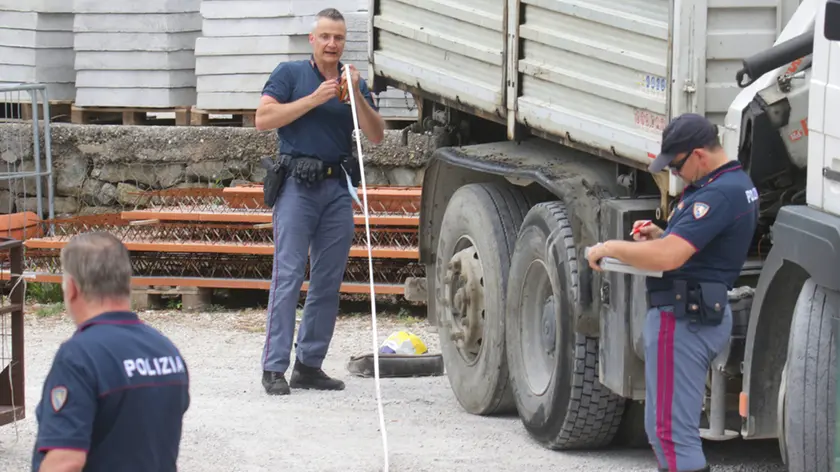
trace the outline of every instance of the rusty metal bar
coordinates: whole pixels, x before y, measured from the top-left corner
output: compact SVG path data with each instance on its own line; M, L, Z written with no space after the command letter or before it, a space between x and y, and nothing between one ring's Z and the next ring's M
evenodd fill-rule
M218 279L199 277L156 277L134 276L131 280L132 286L142 287L157 286L189 287L227 289L251 289L268 290L270 286L270 280L249 279ZM61 283L62 274L28 272L25 276L29 283ZM374 284L374 291L376 295L402 295L405 287L401 284ZM340 292L347 294L369 294L370 288L368 283L360 283L344 282L340 288ZM0 274L0 280L8 280L10 274L3 270ZM300 291L304 292L308 290L309 282L304 280ZM0 425L4 424L2 421L4 410L0 405ZM18 413L17 420L23 419L22 413Z
M244 255L273 255L275 250L273 245L262 243L233 243L229 242L213 243L201 241L134 241L123 238L122 240L127 249L132 252L195 253L231 254ZM380 247L371 248L372 257L382 258L405 259L419 259L419 250L411 249ZM26 248L41 249L61 249L70 241L66 239L50 238L29 239L25 242ZM350 258L359 258L368 256L367 247L353 246L350 250Z
M270 224L273 220L270 212L245 212L239 211L213 212L174 207L176 208L157 208L146 210L125 211L120 214L122 219L136 221L169 221L192 222L238 223ZM369 224L383 226L419 226L419 216L381 215L371 215ZM355 214L354 219L355 225L365 225L364 215Z
M24 308L25 286L23 279L23 248L19 242L0 237L0 250L9 255L3 258L9 275L3 287L3 302L0 317L0 384L0 425L5 425L25 418L24 335Z
M174 277L202 277L210 279L255 279L270 280L272 271L273 256L239 255L229 255L209 253L193 253L186 257L179 253L141 252L131 253L132 273L137 276ZM402 259L374 259L374 284L403 284L409 278L424 277L425 267L417 261ZM61 273L59 250L55 249L28 250L26 271L34 273ZM343 281L350 283L368 283L370 277L366 258L348 260ZM304 279L309 278L309 265L306 265Z

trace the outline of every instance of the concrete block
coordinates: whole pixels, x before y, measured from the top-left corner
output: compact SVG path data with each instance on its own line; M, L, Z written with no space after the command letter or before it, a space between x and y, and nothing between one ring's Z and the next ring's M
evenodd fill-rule
M82 107L122 107L145 108L168 108L193 105L196 101L195 88L148 89L144 88L125 88L121 89L87 88L77 86L75 105Z
M255 55L223 56L201 56L197 54L195 70L197 76L201 76L219 74L223 75L231 73L251 74L256 73L260 73L265 74L266 80L271 72L281 62L300 60L308 60L310 56L309 52L304 54L277 54Z
M426 302L428 295L427 285L425 277L422 278L418 277L407 277L404 283L404 296L406 300L413 302Z
M5 28L19 30L58 31L72 31L73 25L73 14L49 14L33 12L7 11L3 11L0 15L0 28Z
M196 40L195 52L196 56L207 56L214 55L219 56L277 54L311 54L312 49L307 36L302 35L294 36L278 36L273 36L234 38L213 38L203 37Z
M33 65L2 65L2 80L9 82L20 83L32 82L51 83L73 82L74 78L74 74L61 66L57 68L53 67L39 68Z
M72 31L41 31L29 30L7 29L0 29L0 45L12 47L51 48L66 48L73 49L74 37Z
M305 16L268 18L216 19L203 19L202 35L206 37L236 37L259 36L294 35L308 35L312 29L317 16L311 15ZM349 38L361 41L367 41L367 14L345 16Z
M36 79L24 81L9 81L5 80L5 76L0 79L0 84L18 84L22 82L39 82L46 85L48 100L60 100L65 101L74 99L76 91L75 86L72 82L68 83L50 83L43 80L37 80L37 75L33 70L33 75ZM0 93L0 102L13 103L21 102L31 104L32 100L27 92L7 92L5 93ZM41 94L36 94L36 99L39 104L42 100ZM51 112L55 115L55 109Z
M222 93L234 91L239 92L253 92L260 93L265 85L268 76L265 74L239 74L231 70L232 74L225 75L197 76L196 85L197 92L204 93Z
M209 110L255 110L259 104L261 94L258 92L227 92L223 93L203 93L197 94L196 104L197 108Z
M0 64L5 65L27 65L34 66L38 68L66 68L73 69L73 53L72 49L52 49L42 48L38 49L29 47L8 47L0 45Z
M230 19L253 18L269 18L314 15L326 8L336 8L344 14L354 12L367 10L369 0L235 0L203 0L201 7L201 14L203 18L212 19L226 18Z
M78 51L75 56L75 67L76 71L85 70L174 70L195 69L195 58L192 51L158 52L135 51L129 52L106 52Z
M76 14L73 26L73 31L79 33L86 32L117 33L175 33L201 30L201 16L196 13L182 13L160 14L151 13L149 14Z
M153 0L131 1L113 1L91 0L74 0L74 11L77 13L136 13L191 13L199 11L201 0Z
M0 10L15 11L25 11L49 13L73 13L73 0L0 0Z
M291 35L308 35L312 28L315 16L305 16L303 17L257 18L233 19L204 19L202 25L202 37L237 37Z
M130 297L130 305L132 310L136 312L141 312L149 310L153 306L153 302L151 298L146 291L140 290L132 290Z
M181 298L182 305L181 306L182 310L187 311L198 311L205 310L210 307L213 293L212 289L203 288L199 288L191 291L182 291Z
M116 70L105 71L99 70L92 71L84 70L76 72L76 82L79 87L101 88L105 89L112 88L185 88L196 86L196 78L193 69L185 70L150 70L138 71Z
M158 52L193 51L196 39L202 35L198 30L192 32L162 33L75 33L75 40L74 47L76 51L135 51Z

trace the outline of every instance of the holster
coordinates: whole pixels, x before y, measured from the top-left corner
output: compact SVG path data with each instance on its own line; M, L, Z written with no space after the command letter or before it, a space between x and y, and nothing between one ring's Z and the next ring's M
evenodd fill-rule
M261 166L267 171L264 181L264 204L272 209L276 202L282 188L285 182L288 170L289 157L281 154L276 161L270 156L263 156L260 161Z
M702 325L716 326L722 322L728 301L728 291L725 284L713 282L694 282L683 280L676 280L673 284L673 289L666 291L659 291L648 294L649 306L660 306L673 305L675 318L685 318Z
M361 166L359 161L355 156L351 156L346 158L342 161L342 166L347 173L350 178L351 184L354 187L358 187L361 183Z

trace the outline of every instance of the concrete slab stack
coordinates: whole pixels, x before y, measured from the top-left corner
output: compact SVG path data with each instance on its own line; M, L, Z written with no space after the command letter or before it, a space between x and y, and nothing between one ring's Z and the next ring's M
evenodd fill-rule
M260 95L266 80L278 63L309 58L311 51L308 36L319 10L330 7L337 8L345 17L348 28L348 40L342 61L356 65L367 79L368 23L367 11L369 0L203 0L201 5L202 35L196 42L197 108L210 111L234 111L253 110L258 106ZM400 90L389 90L381 98L386 106L382 113L388 117L412 114L403 106L393 107L393 97L405 103L405 95ZM409 94L408 103L414 106Z
M83 107L169 108L193 106L196 98L194 45L201 32L200 0L150 0L128 1L98 0L75 0L74 40L76 80L76 106Z
M51 101L66 101L73 100L75 93L75 74L73 66L73 20L72 3L65 0L0 0L0 83L27 83L38 82L47 85L48 96ZM29 97L27 93L16 94L0 97L0 101L28 101Z

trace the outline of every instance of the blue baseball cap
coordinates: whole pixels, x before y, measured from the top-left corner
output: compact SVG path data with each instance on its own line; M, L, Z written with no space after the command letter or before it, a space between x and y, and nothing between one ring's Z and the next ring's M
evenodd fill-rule
M666 167L681 153L687 153L714 143L718 134L717 126L701 115L690 113L686 113L675 118L664 128L660 154L653 161L648 168L651 173L658 173Z

